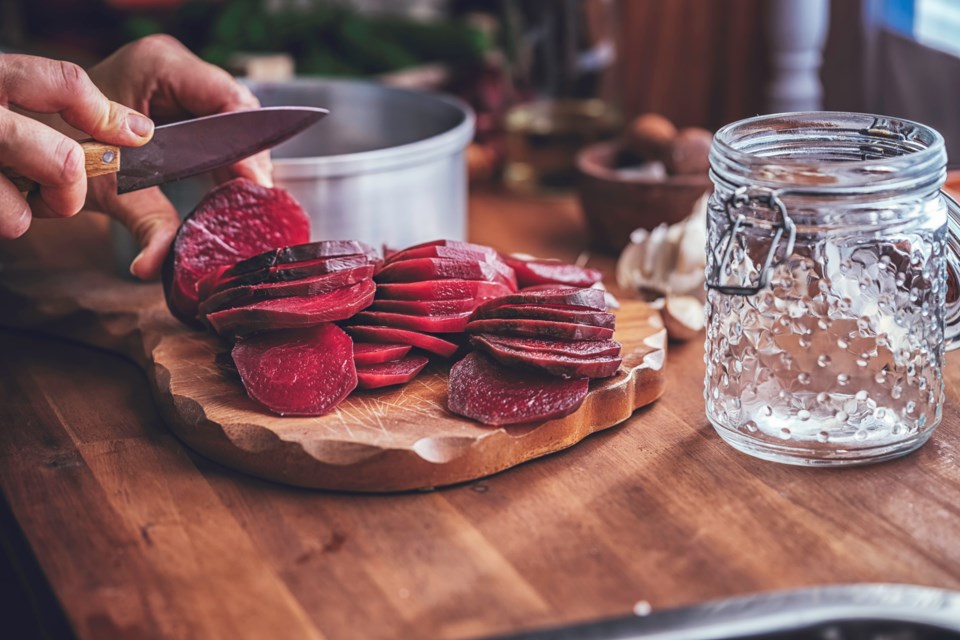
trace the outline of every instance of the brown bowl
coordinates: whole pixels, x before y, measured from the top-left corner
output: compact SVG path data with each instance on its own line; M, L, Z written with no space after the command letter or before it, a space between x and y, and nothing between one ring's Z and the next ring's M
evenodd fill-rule
M671 176L661 180L625 175L615 169L617 157L621 149L618 142L603 142L586 147L577 154L578 185L579 199L592 236L593 244L597 249L618 253L628 244L630 233L637 228L652 229L663 223L672 224L689 216L696 201L712 187L708 175Z

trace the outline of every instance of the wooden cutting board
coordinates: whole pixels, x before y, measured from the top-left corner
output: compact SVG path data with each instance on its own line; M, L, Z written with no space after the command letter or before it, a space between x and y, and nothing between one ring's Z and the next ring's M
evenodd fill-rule
M321 417L276 417L247 397L238 378L219 369L214 357L229 347L211 334L184 327L168 313L159 285L126 281L102 271L7 273L0 280L0 323L8 327L40 331L120 353L138 363L150 379L154 396L169 426L181 440L201 454L227 466L261 477L298 486L346 491L383 492L430 488L476 479L572 446L590 434L625 421L633 411L656 400L663 394L666 336L659 315L641 302L627 302L617 314L616 339L623 344L624 363L616 377L594 383L581 409L563 419L514 427L489 427L453 414L446 409L448 363L436 362L410 384L394 389L355 392L332 413Z

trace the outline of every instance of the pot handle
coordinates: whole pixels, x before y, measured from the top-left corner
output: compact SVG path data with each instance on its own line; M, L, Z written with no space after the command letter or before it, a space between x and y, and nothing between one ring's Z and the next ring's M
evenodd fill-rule
M944 316L944 345L946 350L952 350L960 347L960 203L947 193L941 190L941 194L944 198L947 208L947 251L945 256L947 273Z

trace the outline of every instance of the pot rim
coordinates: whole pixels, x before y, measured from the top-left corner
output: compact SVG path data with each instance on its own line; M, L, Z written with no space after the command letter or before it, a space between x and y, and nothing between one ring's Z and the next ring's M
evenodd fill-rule
M452 127L438 134L411 143L352 153L292 158L272 158L274 177L285 181L335 177L373 173L422 164L438 158L462 152L473 138L475 123L475 114L468 104L456 97L435 92L419 91L387 86L380 83L362 80L315 78L300 77L287 81L249 81L244 83L255 92L262 88L301 87L313 87L337 85L367 86L383 92L404 94L428 101L440 102L456 110L459 116L457 123Z

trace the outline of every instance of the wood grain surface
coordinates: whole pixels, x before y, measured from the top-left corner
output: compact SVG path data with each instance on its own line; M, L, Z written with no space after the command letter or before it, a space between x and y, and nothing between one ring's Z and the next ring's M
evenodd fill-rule
M704 419L702 341L670 346L666 395L624 424L595 435L563 453L535 460L489 478L437 491L382 495L341 494L292 488L239 474L190 452L163 426L145 376L129 361L108 353L19 332L0 331L0 489L73 630L82 638L470 638L629 613L637 601L646 600L654 610L757 591L846 582L901 582L960 589L960 410L960 364L951 353L945 373L948 400L942 424L925 447L903 459L868 467L833 470L788 467L749 458L724 444ZM472 198L472 237L496 244L498 231L514 224L542 234L529 236L529 251L575 257L579 225L572 200L520 201L480 194ZM510 235L502 243L523 248L523 239Z
M436 360L411 383L395 388L354 392L328 415L313 417L278 417L247 397L238 377L225 372L215 364L216 355L230 347L211 333L187 328L169 314L159 285L133 282L100 270L57 270L0 275L0 306L14 310L0 317L0 326L37 331L114 351L133 360L148 374L156 402L174 433L196 451L222 464L267 479L305 487L353 491L397 491L432 488L480 478L540 456L568 448L593 433L624 421L637 409L659 398L664 391L666 334L659 314L641 302L628 301L617 313L616 339L622 344L623 365L614 377L592 381L587 397L577 411L561 419L495 428L456 415L447 410L447 383L450 360Z

